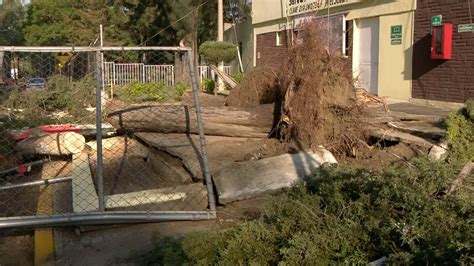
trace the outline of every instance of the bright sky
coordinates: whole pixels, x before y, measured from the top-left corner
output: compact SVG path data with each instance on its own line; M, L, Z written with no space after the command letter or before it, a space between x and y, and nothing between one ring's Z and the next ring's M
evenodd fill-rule
M30 0L21 0L21 3L24 5L28 4L32 1ZM0 0L0 5L3 4L3 0Z

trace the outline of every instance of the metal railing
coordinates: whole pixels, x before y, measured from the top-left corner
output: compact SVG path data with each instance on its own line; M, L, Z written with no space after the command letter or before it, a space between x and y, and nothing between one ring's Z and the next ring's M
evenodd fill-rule
M104 62L104 74L105 84L110 87L115 86L123 86L135 82L162 82L167 86L172 86L175 84L174 69L174 65L149 65L141 63L126 63ZM217 78L217 74L208 66L198 66L199 77L201 82L206 79L211 79L215 80ZM231 74L231 66L224 66L224 72L229 75Z
M105 83L108 86L123 86L129 84L133 82L141 82L145 83L154 82L163 82L167 86L174 86L174 65L148 65L141 63L124 63L104 62L105 74Z
M201 82L206 79L210 79L215 80L217 79L217 73L216 73L212 70L210 66L199 66L198 69L200 74L200 78ZM228 74L229 76L231 73L231 67L229 66L224 66L224 73Z

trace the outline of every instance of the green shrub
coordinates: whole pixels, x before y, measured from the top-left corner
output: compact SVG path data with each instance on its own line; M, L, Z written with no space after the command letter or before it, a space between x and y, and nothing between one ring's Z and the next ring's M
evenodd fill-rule
M208 93L213 94L216 86L216 82L214 80L210 79L204 79L203 82L203 86L204 90Z
M169 93L168 89L163 82L147 83L133 82L117 90L118 97L122 100L127 101L161 101L169 98Z
M182 83L178 83L173 87L168 87L161 81L150 83L134 82L129 84L117 90L117 94L118 98L124 101L129 102L159 101L161 102L173 99L176 100L180 100L182 97L185 91L189 89L188 85Z
M275 198L273 206L267 211L263 218L224 230L194 233L190 234L180 241L180 245L171 245L176 249L173 253L184 254L185 263L193 265L293 265L362 264L387 256L392 264L464 264L472 263L474 249L471 243L474 236L474 225L471 220L474 210L472 203L474 199L473 194L466 198L455 195L448 197L442 197L442 192L456 176L456 170L447 163L423 157L413 161L415 168L411 169L403 166L394 166L381 172L372 172L367 170L332 167L323 167L303 184ZM154 250L153 254L161 254L163 250ZM147 262L161 264L159 259Z
M236 58L237 54L236 46L230 43L226 42L211 41L207 41L202 44L199 48L199 53L204 59L207 63L215 65L219 64L221 62L229 63Z
M474 121L474 100L468 100L466 103L466 108L465 106L467 117Z
M187 90L189 90L189 86L187 84L180 82L178 82L175 86L175 95L174 99L177 100L181 100L182 98L182 97Z
M237 83L240 83L244 78L244 74L240 72L236 72L230 75ZM226 89L229 91L233 90L232 89L232 87L227 84L224 85L226 85Z
M456 176L456 170L446 162L434 161L425 156L413 161L415 168L411 169L401 166L394 166L381 172L372 172L368 170L331 167L323 167L303 184L275 198L275 202L261 219L220 231L193 233L183 239L180 246L175 246L185 254L186 263L202 265L322 265L338 263L349 264L364 264L385 256L394 264L468 264L473 262L474 249L471 243L474 236L474 225L470 218L474 213L472 193L443 197L442 193ZM162 263L155 259L154 263Z
M236 72L232 74L231 77L238 83L240 83L244 78L245 77L244 73L240 72Z
M467 115L463 115L463 113L467 114L466 110L462 110L460 114L453 113L449 114L445 121L448 129L446 138L448 142L449 146L449 153L448 160L454 165L458 166L469 161L474 161L474 120L471 120Z
M161 265L181 265L185 263L185 259L186 257L181 248L180 242L172 237L167 237L154 242L154 247L153 252L141 253L136 251L132 252L131 256L123 261L121 260L117 260L114 262L115 264L132 263L132 262L136 265L141 265L145 266L150 265L154 265L156 264L151 262L155 262L159 261Z

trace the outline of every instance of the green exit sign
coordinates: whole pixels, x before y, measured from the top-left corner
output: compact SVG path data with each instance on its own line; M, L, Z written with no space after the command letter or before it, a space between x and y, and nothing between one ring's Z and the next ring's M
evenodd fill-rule
M402 43L402 25L395 25L391 26L391 45L401 45Z
M437 16L433 16L431 20L431 25L434 26L441 26L442 22L442 15L435 15Z
M391 26L391 36L392 40L394 38L402 38L402 25L394 25L396 26Z

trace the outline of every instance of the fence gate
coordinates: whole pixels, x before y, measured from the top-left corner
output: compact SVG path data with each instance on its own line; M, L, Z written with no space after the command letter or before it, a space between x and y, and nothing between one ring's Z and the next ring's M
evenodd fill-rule
M191 49L172 47L0 47L0 95L0 228L27 227L153 221L210 219L215 218L214 194L208 167L206 145L198 96L198 80ZM178 104L185 92L193 99L185 105ZM166 113L173 113L175 118L167 118Z

